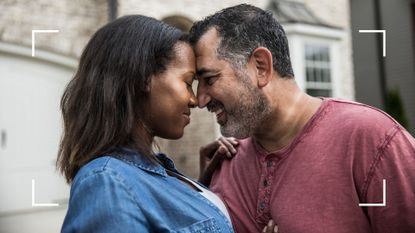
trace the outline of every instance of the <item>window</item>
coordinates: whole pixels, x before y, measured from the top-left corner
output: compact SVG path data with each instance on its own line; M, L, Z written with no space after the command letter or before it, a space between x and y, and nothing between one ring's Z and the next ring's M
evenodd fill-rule
M330 51L328 45L306 44L305 47L305 65L306 81L305 85L306 91L309 95L316 96L331 97L333 93L332 92L332 81L331 72L330 55Z

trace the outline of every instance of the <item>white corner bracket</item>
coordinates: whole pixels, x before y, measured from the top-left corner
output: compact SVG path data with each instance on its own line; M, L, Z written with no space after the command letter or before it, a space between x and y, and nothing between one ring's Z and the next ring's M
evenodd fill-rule
M55 207L60 205L57 203L35 203L35 179L32 179L32 207Z
M359 33L382 33L383 43L382 42L383 48L383 52L382 50L383 57L386 57L386 30L359 30Z
M376 207L385 207L386 205L386 181L387 180L383 179L383 202L381 203L359 203L359 206Z
M32 57L36 56L35 55L35 34L38 33L56 33L60 31L58 30L32 30Z

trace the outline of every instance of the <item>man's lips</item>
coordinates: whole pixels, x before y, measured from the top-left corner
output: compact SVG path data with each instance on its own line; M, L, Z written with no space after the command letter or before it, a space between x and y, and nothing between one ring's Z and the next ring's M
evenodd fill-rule
M214 111L214 112L216 115L217 121L219 124L223 124L225 121L224 116L225 118L225 111L221 108Z
M218 109L213 112L218 116L218 115L223 113L224 112L223 109Z
M215 113L215 114L217 118L217 122L220 124L224 124L226 121L226 112L224 107L220 102L212 100L207 106L208 111L211 112Z

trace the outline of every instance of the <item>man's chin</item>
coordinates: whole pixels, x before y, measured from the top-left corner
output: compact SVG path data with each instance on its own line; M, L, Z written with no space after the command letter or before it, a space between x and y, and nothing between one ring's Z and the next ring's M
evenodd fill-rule
M237 139L243 139L249 137L250 135L249 133L239 127L230 127L225 125L221 125L220 129L221 133L224 137L234 137Z

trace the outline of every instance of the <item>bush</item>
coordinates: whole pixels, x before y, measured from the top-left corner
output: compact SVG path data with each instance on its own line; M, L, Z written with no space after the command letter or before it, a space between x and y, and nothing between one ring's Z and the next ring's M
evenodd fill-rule
M408 129L409 127L409 121L406 115L402 99L400 95L400 92L398 88L394 88L394 89L388 91L386 100L385 105L385 111L401 124L404 128Z

